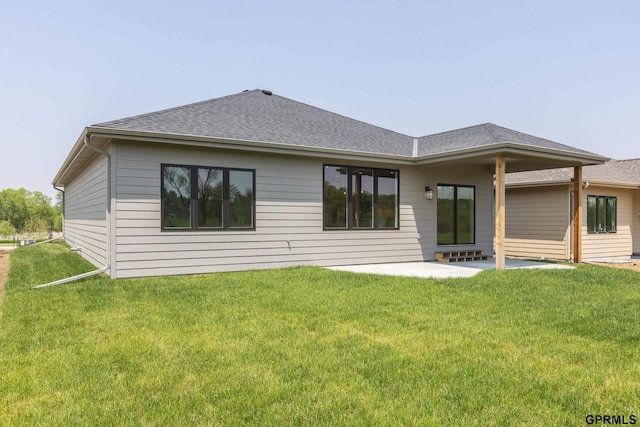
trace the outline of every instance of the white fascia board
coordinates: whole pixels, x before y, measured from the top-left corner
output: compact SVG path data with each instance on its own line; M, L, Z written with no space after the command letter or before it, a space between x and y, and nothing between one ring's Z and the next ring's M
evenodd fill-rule
M536 181L522 182L508 183L504 186L508 188L541 187L544 186L565 185L569 185L573 183L573 178L568 180L544 181ZM609 187L627 189L640 189L640 184L636 183L620 183L610 182L594 181L583 178L583 184L588 182L590 186Z
M467 148L421 156L416 159L416 164L420 165L488 156L503 155L517 158L521 157L528 158L533 158L554 161L570 162L582 165L597 164L601 164L611 159L595 154L574 152L548 148L538 147L514 143L501 143Z
M90 127L88 130L91 134L107 138L121 139L139 141L212 148L219 148L258 152L264 152L278 154L286 154L303 156L336 158L349 160L370 161L384 163L410 165L414 164L412 157L390 154L362 152L358 151L317 147L301 146L279 143L198 136L140 131L123 130L110 128Z
M84 147L84 139L88 132L88 128L85 128L71 150L55 176L52 183L54 185L58 185L60 180L64 175L67 170L71 167L75 160L81 153Z
M609 187L627 189L640 189L640 183L631 183L611 182L595 181L583 178L583 184L588 182L590 186L594 186Z

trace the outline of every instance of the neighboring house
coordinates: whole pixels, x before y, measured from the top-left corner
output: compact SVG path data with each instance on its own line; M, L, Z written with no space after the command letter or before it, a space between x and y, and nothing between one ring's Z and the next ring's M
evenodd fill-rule
M573 235L571 231L573 212L573 171L569 169L553 169L507 174L506 205L506 254L513 256L568 260L573 258ZM613 160L600 165L587 166L583 168L581 205L584 213L581 225L582 257L586 260L600 258L628 258L635 253L640 253L640 159L627 160Z
M174 274L187 274L306 265L321 266L431 260L441 251L479 251L492 257L494 233L504 236L504 208L493 205L494 173L500 190L505 171L527 170L601 163L607 158L571 147L490 124L416 138L381 128L263 91L253 90L202 102L86 127L53 180L54 186L64 188L64 232L66 241L94 265L101 267L113 278ZM504 245L497 244L496 268L504 268Z

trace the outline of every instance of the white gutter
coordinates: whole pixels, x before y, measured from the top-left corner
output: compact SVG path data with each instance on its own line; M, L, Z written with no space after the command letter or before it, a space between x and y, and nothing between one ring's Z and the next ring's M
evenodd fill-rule
M84 140L88 134L86 127L85 129L79 138L61 167L53 181L55 187L60 178L64 176L69 169L75 162L82 152L82 149L85 145Z
M506 142L466 148L421 156L415 159L418 165L442 162L445 161L457 161L467 158L474 158L480 156L493 156L501 154L518 158L529 159L554 161L573 162L584 165L585 163L594 164L600 164L611 159L596 154L567 151L553 148L536 147L518 143Z
M560 180L538 181L514 182L505 184L509 188L532 187L536 187L560 185L569 185L573 183L573 179L564 179ZM640 189L640 185L636 183L625 183L601 181L583 180L583 189L593 186L599 186L626 189Z
M379 162L413 164L413 157L406 155L368 152L346 149L307 146L252 140L243 140L231 138L225 138L146 131L96 127L88 127L87 131L96 136L114 139L120 138L129 140L167 143L181 145L212 147L216 144L221 148L270 152L321 157L336 157L355 158Z

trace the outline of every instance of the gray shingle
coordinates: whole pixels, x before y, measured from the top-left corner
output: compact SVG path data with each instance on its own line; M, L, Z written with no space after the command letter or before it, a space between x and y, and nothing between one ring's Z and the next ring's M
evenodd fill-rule
M404 135L276 95L266 95L260 90L253 90L170 109L132 117L96 124L95 127L148 131L175 134L254 141L385 154L407 156L412 157L413 138Z
M277 95L268 95L258 89L142 115L97 124L93 127L155 132L178 135L254 141L308 147L345 150L364 153L371 153L413 157L413 137L385 129ZM487 147L508 143L513 143L542 148L559 150L574 154L593 154L582 150L487 123L470 127L418 138L418 157L455 151L465 149Z
M442 153L464 149L473 148L505 143L512 143L548 149L552 149L580 154L593 154L586 151L545 139L523 133L489 123L484 124L427 136L419 138L419 155L422 156Z
M640 186L640 159L631 159L627 160L612 160L600 165L583 166L583 181L588 181L600 183L621 184L628 184ZM506 175L506 180L507 184L532 184L544 182L571 182L573 175L573 168L562 168L558 169L553 169L524 172L510 173Z

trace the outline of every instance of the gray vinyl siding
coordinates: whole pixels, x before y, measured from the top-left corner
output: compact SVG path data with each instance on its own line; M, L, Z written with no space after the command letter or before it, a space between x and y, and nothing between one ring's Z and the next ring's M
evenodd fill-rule
M84 170L64 187L65 193L64 229L65 241L73 248L79 248L82 256L97 267L104 267L107 263L108 228L107 223L107 161L105 157L97 155L87 164Z
M632 253L631 224L631 190L611 187L600 187L592 185L583 191L583 200L582 204L583 212L582 237L583 259L586 260L597 258L629 258ZM602 196L613 196L617 197L617 229L616 233L587 233L587 195Z
M569 188L564 185L559 186L553 186L522 188L507 188L506 193L506 228L505 251L507 256L519 257L544 258L562 260L570 260L570 210L570 199Z
M633 206L631 216L632 242L632 249L634 254L640 254L640 190L632 190Z
M444 169L404 167L330 159L300 157L218 150L170 145L116 141L115 187L115 256L112 262L116 267L117 277L131 277L176 274L190 274L307 265L321 266L429 260L435 259L436 243L436 200L426 201L423 194L425 185L434 186L441 182L477 185L477 245L491 251L491 217L479 219L491 210L491 174L484 169L460 168L458 175L452 167ZM256 169L256 231L210 231L203 232L161 231L160 181L162 163ZM333 164L400 169L400 230L323 230L323 164Z
M429 167L415 170L417 174L415 182L410 184L419 194L414 194L415 218L419 232L422 251L430 256L425 259L434 260L436 251L453 251L480 250L485 255L493 257L493 175L484 167L479 167L467 164L449 165L442 167ZM437 187L440 184L475 186L475 244L443 245L437 245ZM429 201L424 199L424 186L430 186L434 192L434 199Z

